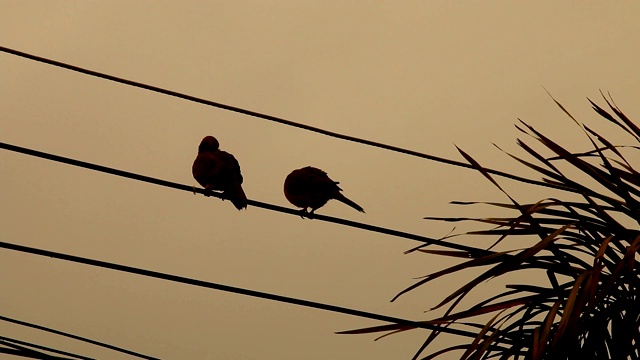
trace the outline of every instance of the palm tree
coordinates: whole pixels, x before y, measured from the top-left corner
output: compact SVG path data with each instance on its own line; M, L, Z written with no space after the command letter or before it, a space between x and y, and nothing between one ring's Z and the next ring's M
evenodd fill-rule
M579 122L555 99L557 105L576 123L593 146L589 151L572 152L521 120L517 128L541 144L544 151L537 151L521 139L516 141L532 159L526 159L508 154L513 159L540 174L546 187L561 191L561 198L548 197L533 203L520 204L505 191L489 172L464 151L458 150L471 165L505 194L510 202L488 204L514 213L506 217L460 218L427 218L433 220L452 222L470 221L487 224L491 227L457 235L486 236L497 239L487 253L431 250L423 246L410 250L438 256L458 257L465 259L459 264L428 275L398 294L394 299L435 279L475 267L480 274L443 299L434 309L446 309L444 315L426 322L443 329L448 328L471 329L475 335L456 345L432 351L429 345L444 332L432 331L413 358L430 359L458 350L461 359L509 358L544 359L640 359L640 284L638 254L640 247L640 174L624 156L637 155L638 146L616 146L595 131ZM592 107L602 118L615 124L636 142L640 142L640 129L619 108L611 98L603 96L610 112L589 100ZM505 276L522 279L519 284L507 285L504 290L468 307L460 306L461 300L484 281ZM388 325L342 332L347 333L386 332L383 336L413 329L402 325ZM542 285L530 285L531 271L538 273L544 281ZM521 248L525 237L537 239L531 247ZM595 182L597 186L589 186L575 178L586 175L589 183ZM492 251L497 244L509 250ZM475 202L452 202L461 205L479 204Z

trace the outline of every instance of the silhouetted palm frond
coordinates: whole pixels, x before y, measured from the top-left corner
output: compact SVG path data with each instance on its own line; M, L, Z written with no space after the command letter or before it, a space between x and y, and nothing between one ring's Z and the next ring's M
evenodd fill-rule
M433 331L413 358L429 359L458 350L462 359L510 358L545 359L640 359L640 282L638 256L640 248L640 174L622 154L622 150L637 151L637 146L615 146L600 134L579 122L555 99L557 105L578 124L593 146L592 150L573 152L521 120L517 128L541 144L551 154L542 154L520 139L516 141L532 159L525 159L508 153L515 160L540 174L543 181L565 190L563 198L549 197L533 203L520 204L502 188L489 172L472 157L458 149L469 163L508 197L509 203L484 203L515 212L509 217L464 218L456 217L427 219L452 222L471 221L487 224L493 227L464 233L497 238L491 248L499 244L510 249L485 255L431 250L421 247L411 250L434 255L471 258L461 263L428 275L398 294L396 298L437 278L471 268L481 271L477 276L443 299L434 309L446 307L445 315L427 322L442 327L474 329L476 338L464 338L464 343L424 354L434 339L443 333ZM520 277L520 283L507 285L505 290L466 308L461 307L460 302L482 282L509 274ZM622 129L640 143L640 129L609 99L603 96L610 112L588 100L598 114ZM352 334L411 330L407 326L389 325L342 332ZM538 272L545 281L544 285L530 285L531 271ZM523 237L538 239L531 247L523 248ZM478 202L453 202L462 205L472 205Z

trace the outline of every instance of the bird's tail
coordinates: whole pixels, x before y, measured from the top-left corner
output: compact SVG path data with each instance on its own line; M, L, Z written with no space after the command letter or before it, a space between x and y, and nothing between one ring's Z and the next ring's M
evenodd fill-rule
M231 188L224 192L227 197L239 211L247 207L247 198L240 184Z
M335 198L337 200L355 209L360 212L365 213L364 209L356 203L353 201L349 199L340 193L338 193Z

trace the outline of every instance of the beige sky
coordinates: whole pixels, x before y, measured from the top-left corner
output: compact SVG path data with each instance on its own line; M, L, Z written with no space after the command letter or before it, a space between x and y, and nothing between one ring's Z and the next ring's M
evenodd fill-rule
M638 63L640 3L631 1L475 1L353 2L331 1L145 2L0 1L0 45L161 87L343 133L460 161L454 142L488 166L514 171L522 169L492 146L491 142L516 152L514 123L520 118L566 142L585 145L579 131L550 100L542 85L582 120L608 132L614 127L597 122L584 97L599 99L598 89L609 91L628 116L640 117ZM453 263L431 255L402 255L415 242L250 207L239 213L230 203L0 150L0 218L1 240L231 285L418 320L436 316L422 313L463 283L460 276L437 282L389 303L390 298L419 277ZM366 208L366 215L333 201L317 212L433 237L445 235L452 226L421 220L425 216L494 214L487 207L461 208L447 204L452 200L506 200L495 188L474 172L340 140L94 78L0 53L0 141L185 184L195 184L190 169L200 138L213 134L241 163L248 198L289 207L282 193L282 181L291 170L308 165L320 167L341 184L345 194ZM427 334L415 330L373 343L374 335L338 336L332 332L381 324L373 321L161 281L0 249L0 315L32 322L166 359L410 359ZM99 358L126 359L120 354L0 322L0 334ZM546 193L503 182L519 200L536 200ZM470 299L478 299L502 285L491 282ZM472 245L476 239L458 239Z

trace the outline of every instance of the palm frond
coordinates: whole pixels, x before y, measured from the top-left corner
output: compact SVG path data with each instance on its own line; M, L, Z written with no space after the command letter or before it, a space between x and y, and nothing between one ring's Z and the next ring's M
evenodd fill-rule
M473 329L460 344L433 351L426 356L422 355L443 332L432 331L413 358L432 359L459 350L461 359L515 358L538 359L598 359L621 358L640 359L640 255L640 174L620 149L638 151L640 147L615 145L596 130L582 124L562 105L552 97L561 110L576 123L593 148L574 152L521 120L516 127L544 148L541 152L518 138L517 143L531 159L527 159L502 151L512 159L540 175L543 181L574 195L571 199L548 197L533 203L520 203L493 178L490 172L465 151L457 149L468 163L507 197L509 202L452 201L456 205L485 205L515 212L512 216L491 217L424 217L433 221L478 223L489 227L446 236L462 239L471 236L482 236L494 239L488 250L499 244L511 249L498 252L476 253L425 249L421 246L406 252L465 259L460 263L419 278L416 283L399 292L391 301L437 279L469 269L483 270L438 302L431 310L445 308L445 314L427 321L434 326ZM527 271L521 283L507 284L505 290L461 308L462 300L483 282L509 274L522 274ZM602 94L610 112L589 99L592 109L608 122L612 122L640 143L640 129L613 102ZM386 332L385 336L412 329L402 325L386 325L353 330L344 333L356 334ZM549 283L529 284L530 271L538 272ZM538 240L530 246L531 240L534 236Z

